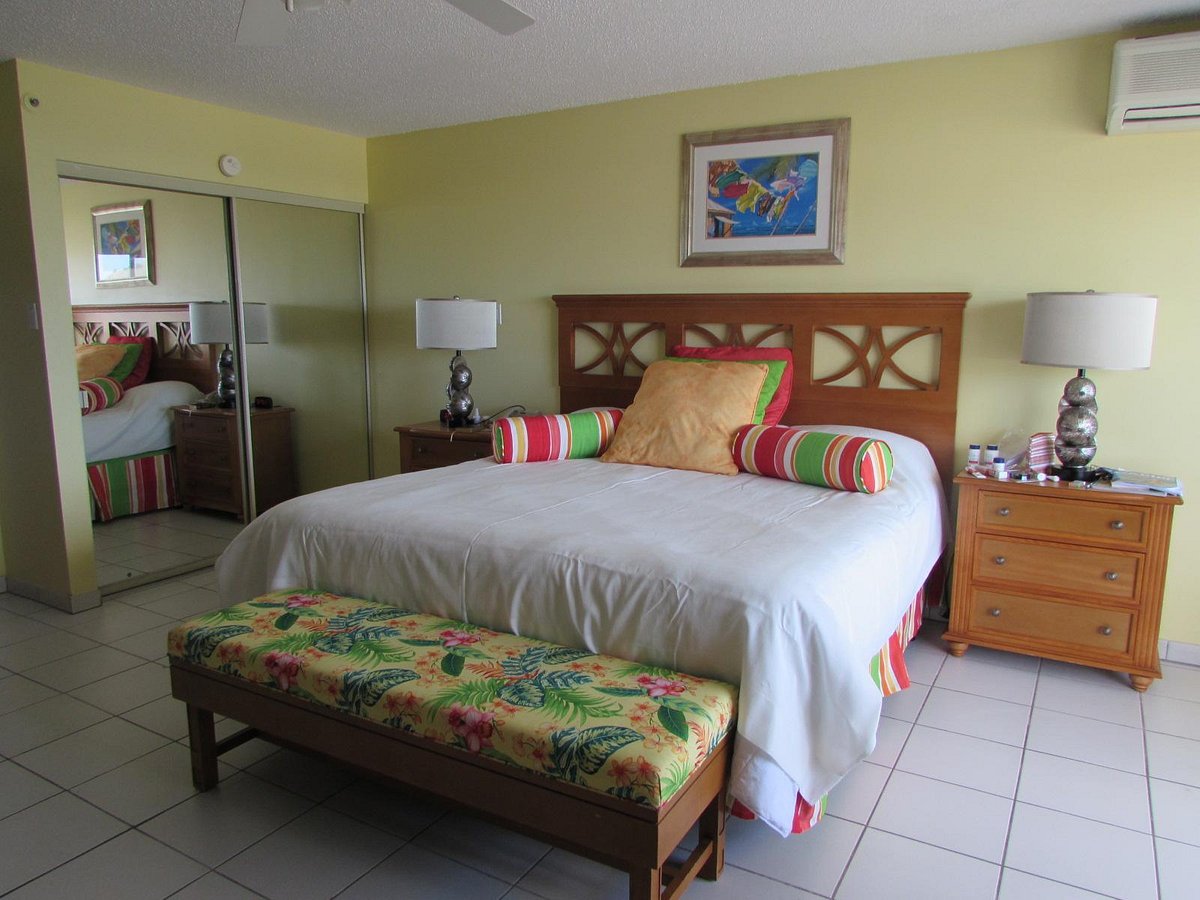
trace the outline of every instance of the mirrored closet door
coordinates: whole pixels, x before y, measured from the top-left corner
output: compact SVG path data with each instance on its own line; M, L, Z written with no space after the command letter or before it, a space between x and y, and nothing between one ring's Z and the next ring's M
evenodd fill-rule
M252 444L254 499L257 514L297 493L307 493L365 479L369 476L366 368L359 220L355 213L236 198L233 208L238 283L244 323L244 395L249 403Z
M216 377L213 351L190 340L189 303L204 299L229 312L231 262L228 248L225 201L218 197L117 184L61 179L60 188L77 359L81 383L96 384L81 418L91 502L97 578L103 592L208 565L243 527L241 522L227 513L202 506L181 505L188 486L180 481L180 452L175 449L178 413L214 389ZM113 369L104 355L112 343L129 349ZM238 465L236 455L217 464L226 468Z
M130 387L111 407L83 416L98 579L103 595L210 565L246 522L290 496L367 478L371 473L360 213L63 178L61 182L77 345L153 337L153 364L144 383ZM129 283L104 284L97 248L106 236L100 225L113 213L117 222L109 231L134 231L146 243L122 261ZM107 432L125 442L104 443L94 435Z

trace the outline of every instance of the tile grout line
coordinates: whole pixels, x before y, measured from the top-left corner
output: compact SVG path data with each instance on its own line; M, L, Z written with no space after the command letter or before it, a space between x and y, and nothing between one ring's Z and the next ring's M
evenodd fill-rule
M866 817L867 821L863 825L853 848L830 896L835 897L840 889L857 855L868 830L871 826L870 823L886 790L897 770L896 768L911 738L916 726L915 722L908 723L910 727L893 762L889 768L889 772L870 812ZM931 686L918 711L918 718L933 691ZM835 815L831 814L833 818L840 818Z

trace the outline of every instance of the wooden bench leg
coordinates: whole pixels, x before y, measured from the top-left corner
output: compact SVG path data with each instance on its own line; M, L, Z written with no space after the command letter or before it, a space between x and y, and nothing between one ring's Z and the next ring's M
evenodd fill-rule
M660 900L662 893L662 871L660 868L642 869L629 873L629 892L630 900Z
M206 791L216 786L218 781L218 773L214 718L211 711L187 703L187 713L193 785L201 792Z
M699 842L711 841L713 848L712 853L699 872L699 877L709 880L717 880L723 872L727 816L726 814L725 792L723 788L701 815L699 821Z

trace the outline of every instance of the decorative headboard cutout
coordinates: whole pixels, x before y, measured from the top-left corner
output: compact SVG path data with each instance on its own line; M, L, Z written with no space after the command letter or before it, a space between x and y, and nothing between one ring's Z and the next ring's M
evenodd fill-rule
M970 295L965 293L882 294L707 294L557 295L560 403L563 411L597 405L626 406L632 400L646 367L675 345L790 346L795 358L793 396L783 422L791 424L830 423L875 427L909 435L927 444L946 482L952 477L963 309Z
M148 380L153 381L175 380L188 382L207 393L216 387L216 354L212 346L192 344L188 304L72 306L75 344L105 343L110 335L155 337L155 354Z

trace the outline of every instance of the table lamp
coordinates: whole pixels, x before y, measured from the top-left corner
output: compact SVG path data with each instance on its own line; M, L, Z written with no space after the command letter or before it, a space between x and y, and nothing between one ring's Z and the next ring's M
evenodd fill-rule
M436 298L417 298L416 303L416 345L418 349L447 349L455 351L450 363L450 380L446 389L447 403L440 413L440 419L451 428L472 424L478 418L473 416L474 402L469 390L472 380L472 373L461 353L466 349L494 349L497 345L497 328L501 321L501 307L497 301L464 299L456 296L450 299Z
M1076 292L1027 294L1021 362L1078 369L1077 374L1066 383L1060 404L1056 430L1055 451L1061 465L1050 470L1064 480L1090 482L1099 477L1100 470L1089 467L1096 454L1097 415L1096 386L1087 376L1087 368L1126 370L1149 368L1151 359L1157 298L1143 294Z
M218 302L198 302L188 304L192 344L224 344L224 348L219 356L217 364L218 382L217 393L220 408L232 408L236 406L236 375L233 355L230 345L233 341L231 304ZM244 344L264 344L269 342L269 330L266 304L259 302L247 302L242 304L245 328L243 339Z

